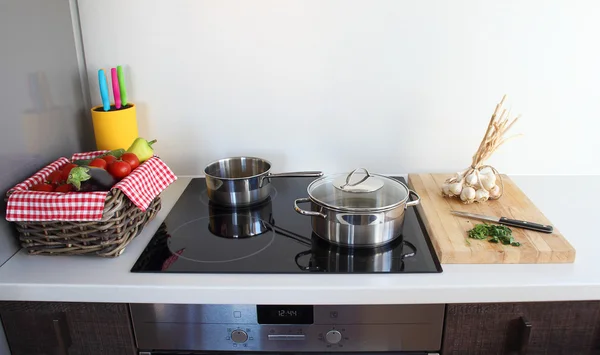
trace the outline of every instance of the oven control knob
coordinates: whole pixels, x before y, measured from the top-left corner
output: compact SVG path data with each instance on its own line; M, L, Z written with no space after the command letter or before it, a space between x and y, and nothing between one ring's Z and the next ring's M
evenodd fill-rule
M335 330L331 330L327 332L325 338L328 343L332 344L336 344L340 342L342 338L342 334L339 331Z
M231 334L231 340L236 343L244 343L248 340L248 336L246 332L238 329L239 330L234 330Z

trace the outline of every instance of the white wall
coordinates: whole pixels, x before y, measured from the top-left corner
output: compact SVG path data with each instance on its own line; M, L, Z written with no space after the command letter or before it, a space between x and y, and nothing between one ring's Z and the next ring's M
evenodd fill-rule
M506 93L515 112L524 115L514 132L526 135L506 145L489 161L502 171L513 174L600 174L598 163L600 119L600 1L544 0L411 0L242 0L79 0L87 64L91 79L96 77L97 68L123 64L128 68L130 96L139 106L140 134L158 140L157 152L180 174L201 174L208 161L231 155L256 155L273 160L275 172L317 168L329 172L347 171L360 165L382 173L454 171L469 165L496 103ZM94 104L100 103L96 80L89 80Z

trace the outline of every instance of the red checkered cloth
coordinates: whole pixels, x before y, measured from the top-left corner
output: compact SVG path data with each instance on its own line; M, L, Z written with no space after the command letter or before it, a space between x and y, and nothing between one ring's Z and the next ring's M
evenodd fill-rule
M39 171L31 177L10 190L7 205L6 220L11 221L97 221L102 220L105 200L109 192L105 191L64 193L56 192L44 192L30 191L31 186L43 182L50 174L70 162L67 158L62 157ZM159 158L155 156L142 164L126 177L112 187L120 190L139 208L144 212L152 201L156 197L177 178L167 165ZM78 153L73 155L72 160L92 159L106 152L104 151L94 151L96 152Z

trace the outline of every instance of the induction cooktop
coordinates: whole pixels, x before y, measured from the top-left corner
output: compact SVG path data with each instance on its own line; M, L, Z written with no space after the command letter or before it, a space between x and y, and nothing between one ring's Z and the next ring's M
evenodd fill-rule
M290 178L272 179L271 194L267 200L256 205L243 208L231 208L219 206L209 201L204 178L196 178L191 181L130 271L137 273L364 273L440 273L442 269L416 208L407 207L402 234L395 240L384 246L376 248L347 248L334 245L313 234L310 217L298 214L293 207L295 199L308 196L306 187L315 178ZM404 183L404 178L394 177Z

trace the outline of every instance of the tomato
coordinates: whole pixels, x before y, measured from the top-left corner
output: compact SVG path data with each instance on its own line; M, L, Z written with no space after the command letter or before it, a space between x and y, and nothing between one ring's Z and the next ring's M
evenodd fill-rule
M68 179L70 171L75 167L77 167L77 165L72 163L68 163L70 164L66 164L62 169L62 180L66 181Z
M96 167L100 168L105 169L107 165L107 161L103 159L99 158L95 158L97 159L92 160L89 165L91 167Z
M137 156L133 153L127 152L128 153L124 153L121 157L121 160L128 163L131 167L131 170L133 170L139 166L140 164L140 162Z
M64 192L62 193L70 192L74 190L73 185L69 184L64 184L56 187L54 191L57 192Z
M47 181L47 182L53 185L58 185L63 181L62 176L62 171L60 170L58 170L53 172L48 176Z
M115 161L115 162L109 165L107 169L108 172L114 177L118 179L121 179L127 176L131 171L131 166L127 163L123 161Z
M31 187L32 192L33 191L37 191L52 192L53 190L53 186L47 183L41 183Z
M110 155L108 155L101 158L101 159L105 160L107 164L108 165L109 165L117 160L114 156Z

